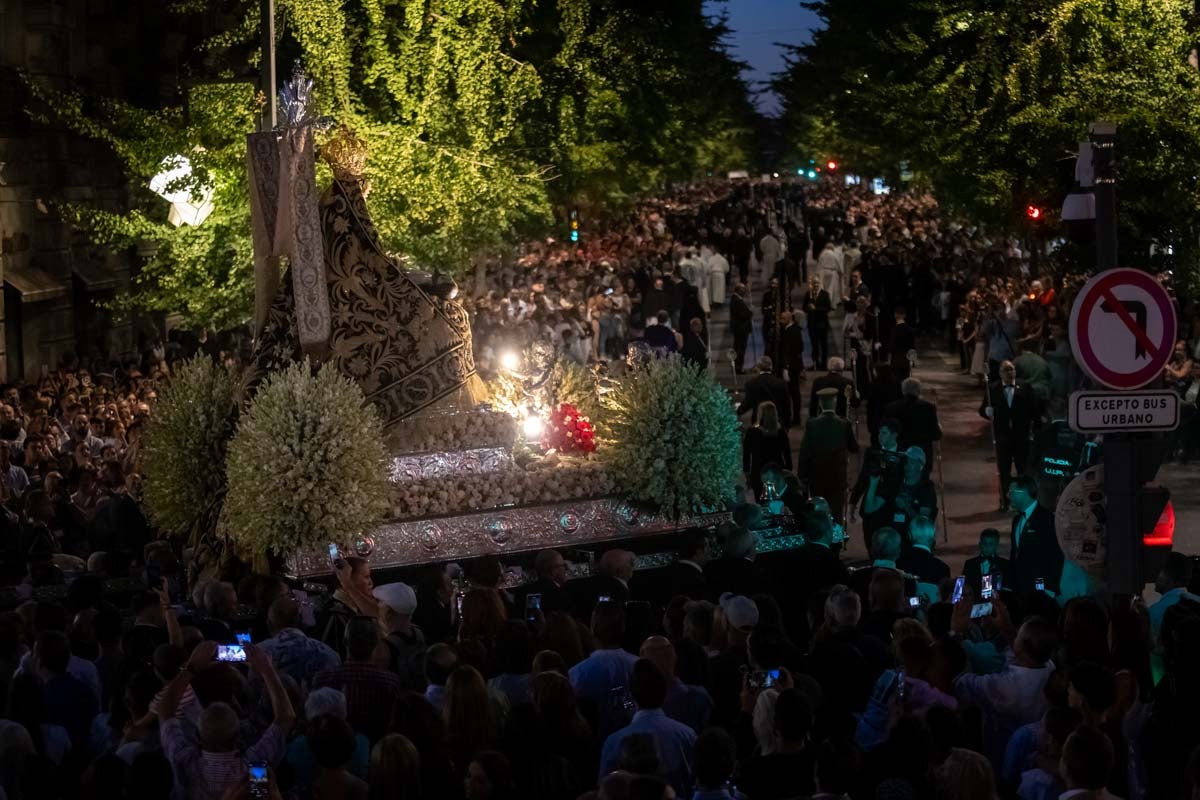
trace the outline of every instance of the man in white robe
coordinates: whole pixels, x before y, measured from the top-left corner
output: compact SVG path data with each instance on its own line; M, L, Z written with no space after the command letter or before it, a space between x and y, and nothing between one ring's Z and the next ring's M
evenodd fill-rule
M709 277L709 294L712 305L723 305L726 300L726 292L727 278L730 271L729 261L721 253L713 251L711 247L706 245L701 248L701 258L707 266Z
M818 259L817 266L817 271L821 284L821 288L828 292L831 299L842 297L841 291L842 279L842 261L835 249L833 241L827 241Z

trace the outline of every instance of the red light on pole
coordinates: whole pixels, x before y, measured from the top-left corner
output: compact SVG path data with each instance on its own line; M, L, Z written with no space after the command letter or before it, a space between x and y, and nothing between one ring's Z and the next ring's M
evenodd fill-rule
M832 160L829 160L826 165L829 171L834 171L837 169L838 165L836 161Z
M1037 220L1041 218L1042 214L1042 208L1032 205L1026 207L1026 215L1031 220Z
M1168 501L1157 523L1151 532L1143 536L1143 546L1172 546L1176 520L1173 505Z

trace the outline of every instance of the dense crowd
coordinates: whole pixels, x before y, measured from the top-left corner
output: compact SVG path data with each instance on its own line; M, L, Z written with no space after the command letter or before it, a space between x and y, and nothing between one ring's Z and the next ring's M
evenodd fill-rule
M874 532L870 563L848 567L838 553L838 528L820 505L805 510L803 548L757 556L753 529L764 521L759 506L740 506L716 541L700 530L677 535L678 559L664 570L635 573L632 552L605 551L592 577L567 581L568 566L555 550L537 554L531 581L509 591L496 558L472 560L456 582L445 565L428 567L412 582L375 585L368 562L352 556L337 564L338 590L315 619L307 600L275 577L201 584L183 605L170 596L178 562L158 551L147 564L163 586L131 595L132 628L93 574L77 577L63 601L34 600L0 616L3 705L0 786L7 798L465 797L474 800L517 798L911 798L1182 797L1200 787L1199 736L1190 722L1200 709L1195 648L1200 598L1190 593L1191 560L1173 555L1158 580L1163 599L1149 609L1130 599L1075 598L1062 607L1047 592L1002 590L983 577L1004 573L997 532L986 532L959 586L933 552L932 523L921 517L907 542L888 526Z
M1061 425L1061 400L1082 380L1063 353L1062 318L1079 280L1032 274L1034 260L1015 243L943 220L931 198L915 194L878 195L829 182L802 186L707 185L679 190L612 223L585 225L582 243L531 243L510 263L482 264L469 294L480 371L494 372L503 353L543 337L576 362L617 361L632 340L709 365L708 313L729 303L736 371L755 361L738 414L751 414L743 464L756 504L738 505L719 531L688 530L672 536L670 566L635 572L635 554L617 548L601 554L590 577L572 579L562 552L539 552L521 583L494 557L428 567L377 586L367 560L338 559L335 592L321 599L274 576L236 575L187 587L182 554L156 539L139 506L137 458L141 432L172 359L199 351L236 363L239 342L178 337L104 373L68 364L34 385L0 386L0 469L6 610L0 618L0 798L386 798L710 800L798 798L1179 798L1200 793L1200 682L1200 580L1187 556L1171 554L1155 583L1160 600L1070 594L1057 582L1063 564L1037 463L1039 434ZM935 554L939 499L931 476L941 427L911 372L918 336L941 336L986 386L978 412L992 423L1004 505L1018 512L1011 533L985 529L960 578ZM758 554L755 531L783 506L798 520L803 546ZM1185 340L1167 373L1187 402L1196 405L1198 344ZM864 405L870 438L857 482L845 482L846 453L859 447L847 415ZM870 560L848 564L843 524L861 515ZM788 432L804 421L804 442L793 460Z

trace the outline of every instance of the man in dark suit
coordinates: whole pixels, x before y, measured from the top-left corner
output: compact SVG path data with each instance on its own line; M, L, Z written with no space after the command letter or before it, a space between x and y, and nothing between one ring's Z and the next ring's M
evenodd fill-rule
M649 320L655 317L659 310L669 310L670 296L664 286L664 282L661 276L654 278L652 287L645 290L642 299L642 307L643 319Z
M804 296L802 308L806 316L810 340L812 344L812 353L814 369L824 369L828 356L829 314L832 309L832 300L828 291L821 288L821 280L816 274L809 278L809 288Z
M902 307L897 307L894 313L894 322L888 338L888 349L892 371L895 378L902 381L910 376L910 364L908 358L908 353L916 348L915 333L906 321L906 310Z
M933 442L942 439L942 434L935 405L920 398L921 386L916 378L906 378L901 385L902 398L890 404L884 409L884 417L896 419L900 423L899 440L899 449L904 450L911 446L920 447L926 454L926 470L924 474L928 476L933 460Z
M669 313L663 308L652 318L647 318L647 324L643 332L642 340L650 347L661 353L670 353L678 351L680 347L679 338L671 327Z
M755 561L757 539L751 530L736 524L729 524L724 531L723 555L707 563L704 567L704 575L710 598L714 603L726 592L750 597L757 593L769 590L769 582L765 572Z
M944 580L950 577L950 568L945 562L933 555L932 551L936 540L936 523L926 516L918 516L910 522L909 529L911 547L897 562L898 568L916 577L918 583L937 586Z
M646 573L652 580L645 585L646 595L665 608L672 598L682 595L694 600L708 599L709 593L704 574L704 565L708 559L708 543L704 530L694 529L680 534L679 546L676 551L676 560L664 569Z
M786 609L805 609L812 594L817 591L849 583L849 572L834 549L834 523L827 510L812 510L797 518L797 524L802 527L806 544L799 548L765 554L760 560L770 579L782 607ZM805 612L784 615L784 627L792 641L808 641L811 633Z
M816 417L821 413L817 399L817 394L823 390L832 388L837 391L836 398L835 413L842 418L847 418L849 405L854 403L854 382L844 374L845 364L842 358L834 356L828 360L828 372L814 379L810 392L810 417Z
M1036 418L1036 399L1030 388L1016 383L1016 369L1011 361L1004 361L1000 367L1000 382L991 384L979 410L980 415L991 421L996 453L997 465L1000 477L1001 511L1008 510L1008 490L1014 468L1018 476L1025 474L1031 431Z
M595 574L580 581L570 583L576 614L580 619L589 619L597 604L607 597L609 601L621 606L630 599L629 582L633 575L635 563L635 554L629 551L614 548L605 552L595 564Z
M773 363L770 357L762 356L756 365L757 375L746 382L744 399L735 412L740 417L748 411L752 413L752 420L756 421L757 409L762 402L769 401L774 403L779 413L781 425L785 428L791 427L792 421L790 412L791 408L787 385L784 381L773 374Z
M804 431L798 462L800 475L808 481L811 495L825 498L828 502L834 518L839 522L844 521L847 486L847 453L858 451L858 444L849 421L835 414L834 410L838 399L837 389L828 387L819 392L815 399L821 408L821 414L810 420Z
M901 553L901 536L895 529L888 527L881 527L873 533L869 551L871 559L868 563L859 566L852 571L850 576L849 587L859 594L863 608L870 608L870 588L873 577L878 572L888 570L904 575L906 596L916 596L916 580L900 571L897 562Z
M791 312L784 311L781 315L781 344L788 389L792 405L790 417L798 422L801 418L801 401L802 395L800 385L805 373L803 331Z
M748 341L753 329L753 313L746 298L747 289L744 283L739 283L734 287L730 305L730 319L734 342L735 360L735 371L739 374L743 374L745 370L745 354Z
M555 550L543 550L535 556L534 569L538 580L519 587L513 592L515 609L519 612L523 612L527 604L527 597L531 594L540 595L540 607L545 615L558 611L571 612L571 603L565 587L568 579L568 571L566 562L561 554Z
M974 590L977 596L982 589L982 575L1006 575L1009 568L1009 560L998 556L1000 544L1000 532L994 528L987 528L980 533L979 555L966 561L963 572L966 584Z
M1056 536L1054 513L1038 503L1036 482L1029 476L1019 476L1010 483L1009 496L1012 508L1018 512L1013 522L1009 569L1005 587L1018 594L1035 591L1038 580L1044 581L1045 591L1053 597L1058 594L1065 559Z

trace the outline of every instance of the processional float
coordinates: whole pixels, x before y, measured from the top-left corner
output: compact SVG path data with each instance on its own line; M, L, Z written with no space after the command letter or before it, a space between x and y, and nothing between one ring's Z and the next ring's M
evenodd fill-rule
M385 251L367 208L366 144L346 128L339 128L320 150L334 177L322 194L316 187L315 121L305 110L311 82L296 76L283 93L284 126L247 137L256 263L256 347L246 386L249 393L270 372L307 357L334 363L341 374L356 381L383 421L390 459L386 466L393 490L391 518L353 543L356 551L369 557L374 568L397 567L559 547L584 548L600 543L657 535L688 527L714 527L731 519L725 512L672 519L638 507L617 495L599 473L530 480L528 466L517 464L513 452L518 433L514 418L487 405L487 391L475 368L469 315L455 296L457 287L405 268L401 260ZM298 578L329 574L328 553L321 549L286 554L287 573ZM787 549L801 543L795 532L777 527L760 531L760 550ZM431 513L421 496L447 492L465 491L462 504ZM639 568L668 562L668 554L650 554L640 560ZM596 466L563 462L547 469L596 471ZM287 256L289 268L280 281L278 259ZM538 493L520 489L538 485Z

